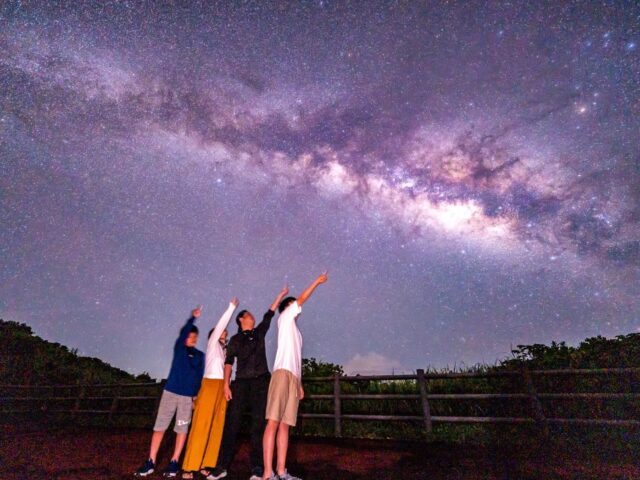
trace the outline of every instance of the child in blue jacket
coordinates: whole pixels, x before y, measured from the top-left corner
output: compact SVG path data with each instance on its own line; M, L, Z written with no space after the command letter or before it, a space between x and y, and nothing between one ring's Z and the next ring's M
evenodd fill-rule
M201 306L191 311L191 316L182 328L174 346L174 354L169 375L160 402L150 446L149 458L135 475L139 477L144 477L153 473L156 468L157 454L165 432L174 416L176 417L174 428L176 439L173 456L163 476L168 477L175 477L179 470L178 461L186 440L192 413L193 403L199 390L204 371L205 360L203 352L195 348L198 338L198 329L194 323L201 313Z

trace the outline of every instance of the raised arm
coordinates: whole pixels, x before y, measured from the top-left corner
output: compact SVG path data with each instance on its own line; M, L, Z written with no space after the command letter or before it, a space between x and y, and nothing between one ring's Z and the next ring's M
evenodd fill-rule
M286 296L289 292L287 285L285 285L278 294L276 298L274 300L269 309L273 312L275 312L278 307L280 303Z
M235 296L230 302L226 310L220 318L213 331L208 341L208 348L213 345L219 340L222 333L227 327L232 315L239 303L238 299Z
M275 314L276 310L281 302L289 292L288 287L285 285L279 293L267 311L263 316L263 318L259 325L256 327L256 331L262 334L266 334L270 327L272 319Z
M185 348L185 342L189 335L192 326L197 318L199 318L201 314L202 307L198 305L198 307L191 311L191 317L187 321L180 331L179 336L174 346L174 349L181 348Z
M302 306L305 303L314 291L319 284L325 283L328 279L327 272L324 272L315 279L312 284L303 291L297 299L298 306Z

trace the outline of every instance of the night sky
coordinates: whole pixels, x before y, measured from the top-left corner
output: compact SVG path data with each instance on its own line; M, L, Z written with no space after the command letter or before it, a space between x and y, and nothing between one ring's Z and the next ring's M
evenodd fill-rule
M640 331L640 4L636 2L336 2L126 2L7 2L0 5L0 317L30 324L37 334L136 373L166 376L176 335L194 305L205 304L199 323L206 334L233 295L259 319L286 281L295 295L326 268L330 278L305 305L299 323L305 339L304 356L345 365L348 372L388 372L497 362L516 344L565 340L572 344L592 335L612 336ZM268 354L275 355L275 327L268 336Z

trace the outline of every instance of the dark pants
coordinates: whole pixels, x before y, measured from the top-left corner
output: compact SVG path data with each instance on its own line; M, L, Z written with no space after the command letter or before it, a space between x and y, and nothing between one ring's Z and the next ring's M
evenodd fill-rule
M262 439L265 423L265 414L270 375L266 374L260 377L252 379L237 379L231 384L232 398L228 406L220 454L217 466L228 470L236 450L236 441L243 415L248 406L251 416L251 447L250 456L251 468L263 468L263 456Z

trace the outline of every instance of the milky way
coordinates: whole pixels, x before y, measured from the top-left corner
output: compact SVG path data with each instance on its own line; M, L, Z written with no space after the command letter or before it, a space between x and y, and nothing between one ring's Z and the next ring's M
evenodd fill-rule
M204 303L203 324L213 323L232 295L257 314L266 308L284 282L297 292L323 268L330 271L330 281L304 309L305 355L343 364L351 371L394 371L495 361L508 355L511 345L636 332L640 326L640 8L636 2L582 2L550 4L375 2L270 2L162 4L62 2L58 4L9 2L0 7L0 244L0 316L33 325L36 332L131 371L166 375L173 337L192 305Z

